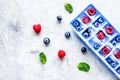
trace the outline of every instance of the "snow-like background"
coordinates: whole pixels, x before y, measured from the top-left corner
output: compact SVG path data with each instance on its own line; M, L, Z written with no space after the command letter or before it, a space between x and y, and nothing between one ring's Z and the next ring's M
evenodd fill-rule
M70 29L69 23L73 18L77 16L80 12L90 4L92 3L120 32L120 11L119 9L120 5L120 1L118 0L0 0L0 80L117 80L117 78L104 66L94 54L93 52L89 50L86 55L84 55L80 52L81 47L85 46L76 36L71 28ZM88 73L79 71L77 68L78 63L83 61L87 62L91 67L90 71ZM39 22L42 26L42 31L40 35L36 35L31 27L35 24L39 24ZM70 14L64 9L64 5L67 1L68 2L72 4L74 8L74 13ZM59 60L57 56L58 49L62 49L66 51L67 55L63 61ZM45 53L47 57L47 63L44 65L41 64L39 60L39 54L41 51L45 52ZM44 37L48 37L52 40L51 41L50 45L46 47L43 43L43 39ZM67 32L65 31L70 31L72 36L68 41L64 36L64 32ZM58 15L62 15L63 19L62 23L60 24L57 22L56 17Z

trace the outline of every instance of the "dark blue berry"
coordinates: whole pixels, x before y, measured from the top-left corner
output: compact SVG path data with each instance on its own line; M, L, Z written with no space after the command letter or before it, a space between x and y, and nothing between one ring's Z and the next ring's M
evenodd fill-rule
M77 21L75 21L73 25L76 27L79 27L80 23Z
M80 27L76 27L77 32L78 31L80 31L84 28Z
M82 47L81 50L81 52L86 53L84 52L88 52L87 51L86 47Z
M115 62L111 62L110 64L114 69L117 65L117 63Z
M70 32L65 32L65 34L64 34L66 38L70 38L71 35Z
M115 40L118 42L120 42L120 37L119 37Z
M85 37L89 37L89 33L88 32L84 32L83 35Z
M95 27L99 27L99 22L95 22L94 25Z
M62 16L58 15L57 18L58 22L61 22L62 18Z
M118 66L117 71L120 75L120 67L119 68Z
M114 40L113 42L112 40L112 45L115 46L117 42Z
M104 20L101 16L98 20L99 23L103 23L104 21Z
M46 44L46 45L50 43L50 39L47 37L46 36L43 40L44 44Z
M106 59L108 63L112 63L114 61L110 58L112 57L109 57Z
M97 43L95 43L94 46L95 49L97 49L101 46Z
M91 29L89 27L87 30L88 33L91 33Z

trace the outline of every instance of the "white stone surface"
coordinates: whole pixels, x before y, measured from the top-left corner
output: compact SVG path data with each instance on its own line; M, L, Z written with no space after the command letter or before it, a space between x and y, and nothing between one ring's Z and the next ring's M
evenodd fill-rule
M80 50L81 47L85 46L76 36L73 31L69 26L69 22L83 10L87 5L92 3L120 32L120 11L119 9L120 5L120 1L118 0L0 0L0 80L117 80L117 78L113 75L109 69L105 67L93 53L91 50L85 55L82 54ZM91 68L89 72L88 73L79 71L76 67L78 63L84 61L90 64ZM35 34L32 28L33 24L39 24L39 22L42 26L42 31L39 36ZM38 56L41 51L45 52L47 57L47 63L44 65L41 64L39 60L39 56ZM74 13L70 14L64 9L64 5L67 1L68 2L72 4L74 8ZM57 54L57 53L59 49L61 49L65 50L67 54L66 58L62 61L58 59ZM43 38L46 37L50 37L51 41L50 45L46 47L43 43ZM72 36L71 39L67 40L64 36L64 31L70 31ZM57 23L56 18L57 15L62 15L63 19L62 23L60 24Z

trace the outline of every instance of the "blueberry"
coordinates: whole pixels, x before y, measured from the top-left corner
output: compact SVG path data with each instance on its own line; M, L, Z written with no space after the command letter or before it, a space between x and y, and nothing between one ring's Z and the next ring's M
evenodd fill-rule
M114 68L117 66L117 63L113 62L109 64Z
M119 41L120 43L120 37L119 37L116 39L118 43Z
M91 33L91 29L89 27L87 30L88 33Z
M112 45L115 46L116 45L116 41L114 41L116 40L112 41Z
M83 36L86 37L88 37L90 35L86 32L84 32Z
M75 21L73 25L76 27L78 27L80 25L78 21Z
M66 38L70 38L71 35L70 32L66 31L68 32L64 32L66 33L64 34Z
M104 20L101 16L98 20L99 23L103 23L104 21Z
M109 57L106 59L108 63L112 63L114 61Z
M78 31L80 31L84 28L80 27L77 27L76 30Z
M99 22L95 22L94 25L95 27L99 27Z
M58 22L61 22L62 18L62 16L58 15L57 18Z
M50 43L50 39L47 37L46 36L43 40L44 44L46 44L46 45Z
M81 52L86 53L84 52L88 52L87 51L86 47L82 47L81 50Z
M95 43L94 46L95 49L97 49L101 46L97 43Z
M117 67L117 71L120 75L120 66L118 69Z

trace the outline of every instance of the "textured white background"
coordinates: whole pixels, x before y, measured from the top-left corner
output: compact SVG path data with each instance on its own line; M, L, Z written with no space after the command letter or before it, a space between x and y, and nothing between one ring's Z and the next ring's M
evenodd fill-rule
M81 47L85 46L76 36L73 31L69 26L69 22L75 17L85 8L91 3L117 28L120 32L120 11L119 9L120 5L120 1L118 0L0 0L0 80L117 80L117 79L99 60L93 53L93 52L89 50L86 55L83 55L80 50ZM76 67L78 63L84 61L90 64L91 68L89 72L88 73L79 71ZM67 1L68 2L72 4L74 8L74 13L70 14L64 10L64 5ZM39 56L38 56L41 51L45 52L46 55L48 60L46 64L42 65L39 60ZM35 34L32 28L33 25L40 23L42 26L42 31L39 36ZM67 55L63 61L60 61L57 56L58 49L62 49L66 51ZM51 41L50 45L46 47L43 43L43 39L44 37L48 37L52 40ZM71 39L67 40L64 36L64 32L67 32L65 31L70 31L72 36L71 35ZM57 23L56 18L57 15L62 15L63 19L62 23L60 24Z

